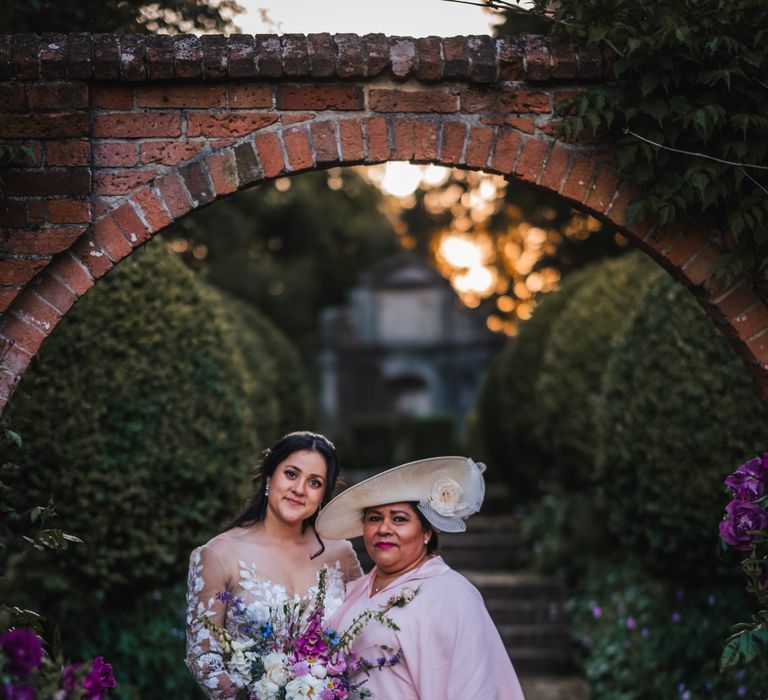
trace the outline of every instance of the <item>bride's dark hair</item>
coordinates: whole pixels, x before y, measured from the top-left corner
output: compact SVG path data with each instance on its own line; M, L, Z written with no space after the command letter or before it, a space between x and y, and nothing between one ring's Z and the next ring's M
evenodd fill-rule
M338 478L338 462L334 444L323 435L306 431L298 431L284 435L271 447L262 452L260 462L254 473L253 482L255 486L255 494L248 499L241 511L224 529L228 530L236 527L258 525L265 520L267 509L267 497L265 490L267 479L273 475L278 465L293 453L303 451L317 452L323 457L327 468L325 493L320 505L321 509L330 501ZM317 516L317 511L302 522L302 530L314 525ZM325 549L323 541L315 531L315 535L322 548L311 557L318 557Z

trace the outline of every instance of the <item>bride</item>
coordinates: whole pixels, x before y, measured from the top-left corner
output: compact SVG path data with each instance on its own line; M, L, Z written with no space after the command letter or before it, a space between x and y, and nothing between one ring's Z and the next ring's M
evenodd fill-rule
M335 450L331 442L321 435L308 432L294 432L285 436L264 452L255 479L256 493L227 529L191 553L187 597L187 665L207 696L213 700L234 698L243 680L228 673L223 663L221 646L198 619L203 614L230 632L236 640L246 639L230 609L230 601L239 597L253 619L266 619L269 608L275 609L285 603L314 599L319 571L327 570L325 608L329 616L343 603L345 583L360 576L362 571L350 543L345 540L323 542L314 529L318 510L330 500L338 474Z

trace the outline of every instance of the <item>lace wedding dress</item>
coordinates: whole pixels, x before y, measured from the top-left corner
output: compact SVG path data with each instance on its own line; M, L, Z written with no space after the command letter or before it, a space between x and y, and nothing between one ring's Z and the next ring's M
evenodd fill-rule
M246 641L248 637L242 628L245 623L231 611L231 607L216 598L216 594L225 591L213 589L221 587L210 583L231 580L224 575L225 565L209 544L193 550L190 559L187 595L187 665L202 689L210 700L222 700L234 698L242 681L228 673L223 663L221 645L198 619L202 614L216 619L223 612L223 625L236 640ZM236 584L230 583L227 587L232 594L240 597L250 620L268 620L270 608L277 609L285 603L311 602L317 594L317 583L300 595L290 591L283 585L264 578L255 565L238 558L239 575ZM345 597L345 582L360 575L359 563L347 542L341 558L324 563L321 568L326 569L325 613L328 617L339 608Z

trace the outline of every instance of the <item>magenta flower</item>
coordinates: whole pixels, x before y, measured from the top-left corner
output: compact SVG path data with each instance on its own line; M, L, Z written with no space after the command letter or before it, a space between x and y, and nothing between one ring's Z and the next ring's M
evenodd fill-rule
M16 686L9 684L4 687L5 697L8 700L36 700L37 696L37 692L33 686L26 684Z
M7 659L6 668L13 675L24 677L28 676L31 671L39 666L43 658L43 648L37 635L30 631L22 629L15 629L5 632L0 638L0 643Z
M61 672L61 689L68 691L74 691L77 685L77 678L76 673L78 668L82 666L82 664L75 664L75 665L64 667Z
M309 659L325 659L329 648L327 643L323 638L322 616L324 611L321 607L317 607L313 612L308 621L306 630L296 642L295 651L295 655L296 661L303 661Z
M86 691L84 697L90 700L103 700L107 695L108 690L117 686L113 674L111 664L104 662L103 657L95 657L92 662L92 667L90 671L83 681L82 686Z
M734 472L725 479L725 485L732 490L738 500L749 501L760 498L765 492L768 485L768 460L765 453L762 458L756 457L739 466Z
M768 527L768 513L759 505L744 501L733 500L726 507L727 517L719 523L719 531L724 542L735 549L742 551L749 551L756 537L753 533L764 530Z

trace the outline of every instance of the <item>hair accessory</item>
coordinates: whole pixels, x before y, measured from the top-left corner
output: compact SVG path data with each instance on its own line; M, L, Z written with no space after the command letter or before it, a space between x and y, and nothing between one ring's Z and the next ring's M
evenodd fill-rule
M414 502L421 513L435 530L449 532L461 532L466 530L465 519L479 510L483 501L485 489L483 474L486 465L461 456L450 456L425 459L407 463L382 472L351 487L336 497L321 510L316 522L316 530L322 536L331 539L344 539L359 536L363 533L363 515L366 508L394 503Z

